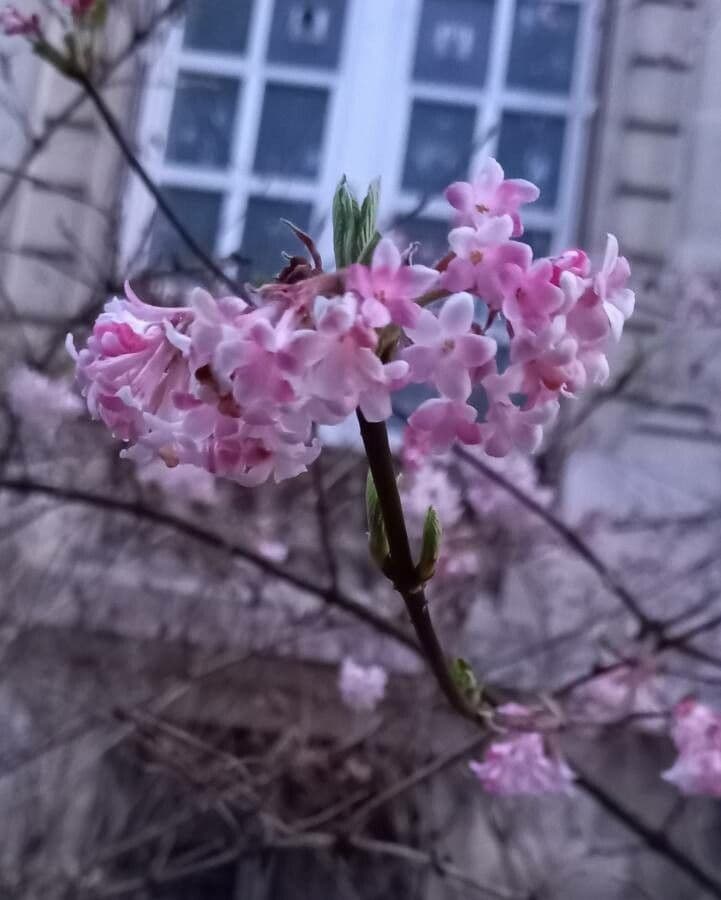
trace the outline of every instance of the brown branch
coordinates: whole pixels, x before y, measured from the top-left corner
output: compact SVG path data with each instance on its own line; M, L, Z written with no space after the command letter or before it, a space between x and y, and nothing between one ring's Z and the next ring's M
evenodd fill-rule
M299 589L315 596L353 616L382 634L392 638L415 653L420 653L417 642L400 627L339 590L322 586L290 571L262 555L248 548L226 540L222 537L178 516L136 503L71 488L41 483L22 478L0 478L0 489L22 494L39 494L63 501L116 512L169 528L207 546L227 552L231 555L250 563L267 575L277 578Z
M427 661L441 689L453 708L466 718L476 722L480 721L479 713L466 699L459 690L453 678L444 652L432 622L428 604L423 587L419 583L411 551L390 448L386 424L382 422L368 422L360 411L357 412L361 434L382 513L390 550L389 576L403 600Z

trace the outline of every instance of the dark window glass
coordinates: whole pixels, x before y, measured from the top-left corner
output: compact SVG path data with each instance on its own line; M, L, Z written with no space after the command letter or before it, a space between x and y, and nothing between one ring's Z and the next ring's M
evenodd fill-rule
M523 235L518 239L531 246L535 257L543 257L549 255L551 246L551 236L550 232L540 229L533 229L525 228Z
M173 211L197 242L209 253L213 252L217 236L222 202L222 195L218 193L175 187L164 187L163 193ZM175 260L197 262L191 252L162 214L157 211L152 243L152 256L167 262Z
M476 111L474 107L424 101L414 101L411 118L403 176L403 187L430 193L438 192L448 184L466 175L472 148Z
M572 79L575 47L579 16L579 4L547 2L542 0L517 0L513 39L507 79L509 85L542 91L566 93L570 90Z
M414 78L438 82L479 86L485 83L494 5L493 0L424 0L415 57Z
M426 265L432 265L439 261L448 251L448 234L450 226L448 222L435 219L414 217L405 221L401 216L398 223L393 230L399 246L405 248L413 242L418 242L420 245L414 257L414 262Z
M248 202L244 226L241 253L248 261L249 277L255 279L272 277L284 266L282 251L301 254L305 252L289 228L280 219L287 219L304 230L308 229L312 212L312 204L303 202L273 200L261 197L251 197Z
M184 46L197 50L241 54L246 50L252 6L252 0L188 0L184 33Z
M557 200L565 130L565 118L557 116L525 113L507 112L502 118L498 157L509 178L526 178L540 187L541 196L537 204L542 207L553 208Z
M225 167L229 163L234 126L236 115L239 85L235 79L205 75L179 73L170 124L166 152L168 161L212 167Z
M269 84L266 88L254 166L255 171L261 174L314 177L318 174L320 167L328 94L327 90L275 84Z
M271 29L268 57L270 61L326 68L336 68L339 59L346 5L345 0L276 0Z

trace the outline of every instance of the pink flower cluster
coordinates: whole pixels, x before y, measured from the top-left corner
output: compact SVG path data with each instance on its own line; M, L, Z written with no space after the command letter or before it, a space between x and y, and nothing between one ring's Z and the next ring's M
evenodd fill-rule
M664 778L678 787L685 794L703 794L721 798L721 713L693 699L689 698L680 702L674 710L671 731L671 735L678 751L678 756L673 766L663 774Z
M131 447L127 454L141 462L160 457L169 465L191 464L246 485L291 477L303 471L319 455L316 426L338 424L357 409L371 422L391 417L391 395L412 381L431 385L440 395L423 403L410 417L406 438L406 457L417 462L458 442L481 446L493 457L537 448L544 425L554 418L560 394L576 394L589 382L602 382L609 370L603 353L610 336L618 336L633 305L633 295L625 286L629 272L612 238L601 271L592 275L587 257L580 251L533 262L530 247L513 239L522 231L518 208L538 195L528 182L505 181L499 165L490 159L472 183L452 185L446 193L460 220L448 237L452 251L436 269L410 263L387 237L377 244L370 265L354 264L332 275L314 268L262 287L247 301L232 296L215 300L205 291L195 290L188 307L164 309L147 306L129 291L127 299L111 301L96 323L85 349L76 354L78 377L90 411ZM494 339L476 322L476 297L486 302L490 318L504 317L511 349L511 364L500 372ZM476 386L485 390L489 409L483 423L469 397Z
M575 777L572 771L558 754L548 752L543 735L537 731L517 731L506 739L492 742L487 748L482 762L471 761L468 766L488 793L501 796L528 795L538 795L550 793L568 793L572 787ZM520 727L531 726L531 711L517 704L507 704L498 710L512 725L514 718Z
M617 240L610 235L601 269L593 273L586 253L575 249L555 258L533 260L530 247L514 239L522 233L519 207L538 198L538 190L528 182L504 180L503 170L492 158L483 165L473 182L450 185L445 195L457 212L456 227L449 234L450 255L445 261L439 287L451 293L467 292L485 301L491 321L501 314L505 322L510 348L510 365L501 372L491 360L471 359L465 346L455 350L455 339L470 322L457 313L452 324L444 329L442 311L437 332L444 362L453 359L455 380L450 381L445 368L435 361L435 382L442 399L427 401L411 418L406 445L411 461L425 451L446 449L454 439L469 444L482 444L487 455L503 457L515 448L523 452L534 452L541 440L544 426L555 420L560 395L576 396L590 384L603 384L610 373L605 353L611 340L620 338L624 323L633 311L634 295L627 285L630 273L627 261L618 255ZM483 385L488 405L485 421L478 425L474 408L466 403L473 384ZM424 333L410 336L414 343L426 344L431 326L424 318ZM411 349L412 374L423 380L428 371L416 363ZM458 312L464 305L458 299L453 306Z

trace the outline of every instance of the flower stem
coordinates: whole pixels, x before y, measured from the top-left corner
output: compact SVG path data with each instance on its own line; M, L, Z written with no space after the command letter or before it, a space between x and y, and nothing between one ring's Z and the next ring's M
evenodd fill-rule
M419 582L411 551L390 448L386 424L382 422L369 423L359 410L357 414L363 441L385 526L390 550L390 564L387 570L388 576L403 599L408 613L426 659L443 693L453 708L463 716L477 722L482 721L482 716L465 698L454 681L443 649L431 619L428 604L423 587Z

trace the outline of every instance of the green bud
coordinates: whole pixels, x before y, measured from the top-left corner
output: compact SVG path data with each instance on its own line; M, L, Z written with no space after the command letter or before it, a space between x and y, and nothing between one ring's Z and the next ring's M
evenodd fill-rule
M356 260L364 264L369 264L374 250L381 237L377 230L376 225L380 194L380 180L376 179L371 184L361 207L358 222L356 238Z
M357 228L360 211L358 204L348 187L346 178L344 175L339 184L334 197L332 210L333 222L334 248L337 267L343 268L355 261L354 254L356 243Z
M433 577L440 552L442 533L442 528L439 517L433 507L429 507L424 523L420 558L416 570L420 582L425 583Z
M372 476L369 470L366 483L366 509L368 525L369 549L371 557L383 571L389 557L389 546L377 492Z
M462 658L457 658L452 661L450 668L452 677L457 687L462 694L472 702L476 703L480 700L481 694L481 688L478 682L470 664Z

